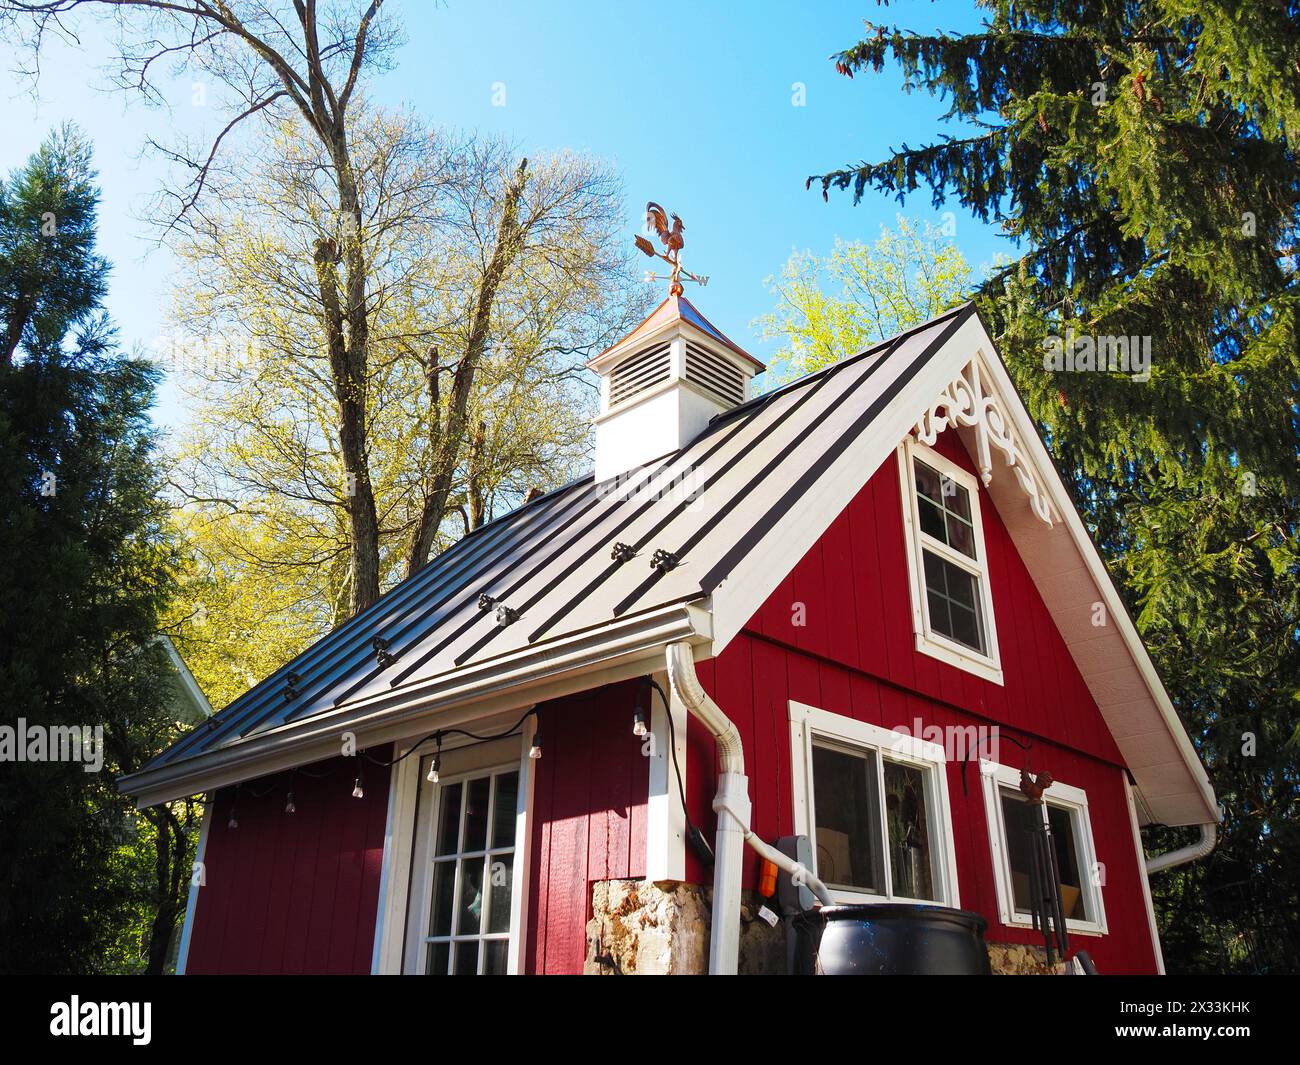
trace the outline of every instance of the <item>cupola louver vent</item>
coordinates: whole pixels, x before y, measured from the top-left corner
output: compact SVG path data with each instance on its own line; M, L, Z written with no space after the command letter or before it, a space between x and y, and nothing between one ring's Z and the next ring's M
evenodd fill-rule
M708 350L687 341L685 363L685 379L705 389L731 405L737 405L745 401L745 376L728 361Z
M764 366L722 335L681 293L675 291L631 333L586 363L600 376L600 409L595 419L595 477L600 482L619 477L678 450L707 431L712 417L746 402L752 377ZM627 561L615 558L615 566Z
M671 345L666 342L635 354L620 364L612 371L609 381L609 406L612 408L669 379L671 372Z

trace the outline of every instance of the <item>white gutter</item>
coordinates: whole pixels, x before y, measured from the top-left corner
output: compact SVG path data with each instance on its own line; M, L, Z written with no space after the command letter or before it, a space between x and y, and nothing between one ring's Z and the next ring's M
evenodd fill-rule
M834 905L828 889L809 869L764 842L749 829L750 805L742 741L734 724L704 690L696 675L692 645L686 642L669 643L666 650L668 680L674 696L710 731L717 745L719 764L718 789L712 804L717 817L709 970L714 975L736 975L738 963L743 845L747 842L756 852L794 877L795 882L809 888L823 904Z
M1216 824L1212 822L1199 825L1200 838L1197 842L1182 848L1146 859L1145 868L1148 875L1166 870L1204 858L1213 850L1216 842Z
M600 671L604 679L643 676L649 663L659 659L663 645L674 640L707 639L711 631L709 613L699 604L687 603L619 620L596 631L584 631L479 664L472 663L454 672L311 713L286 725L251 733L244 739L118 778L118 790L134 797L140 809L338 755L343 732L353 732L362 748L405 738L439 724L450 724L590 688L590 674Z

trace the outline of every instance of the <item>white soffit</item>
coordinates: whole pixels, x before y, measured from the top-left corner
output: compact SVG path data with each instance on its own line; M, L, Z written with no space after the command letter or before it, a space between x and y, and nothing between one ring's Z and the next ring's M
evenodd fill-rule
M1144 823L1153 821L1173 826L1205 823L1218 820L1217 804L1208 777L1093 542L1010 379L990 337L980 322L983 376L1053 504L1061 522L1049 528L1032 511L1014 478L1005 475L997 461L988 491L1137 784ZM1098 603L1104 611L1105 625L1093 626ZM963 443L971 450L969 433L962 431Z

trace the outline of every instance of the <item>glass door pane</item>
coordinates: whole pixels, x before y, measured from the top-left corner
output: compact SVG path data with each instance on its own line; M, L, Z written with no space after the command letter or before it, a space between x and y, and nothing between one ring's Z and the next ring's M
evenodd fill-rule
M926 772L918 767L884 760L884 774L886 815L893 895L935 902L938 897L935 889L929 825Z
M438 785L430 876L425 968L426 973L467 975L508 971L519 775L515 770L484 773Z

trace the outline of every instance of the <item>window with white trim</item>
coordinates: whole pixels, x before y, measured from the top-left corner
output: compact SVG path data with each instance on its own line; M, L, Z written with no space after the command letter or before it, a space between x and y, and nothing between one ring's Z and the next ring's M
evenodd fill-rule
M435 815L436 831L432 861L430 910L424 938L427 945L426 974L506 974L508 962L518 769L472 776L439 786Z
M795 793L796 831L809 837L813 844L815 873L826 883L838 901L909 901L958 905L957 879L944 752L938 745L792 701L790 705Z
M1106 933L1103 895L1104 875L1096 856L1085 791L1055 780L1044 795L1043 805L1028 803L1019 789L1020 770L981 760L981 773L1000 920L1005 925L1031 927L1032 923L1030 904L1030 825L1027 819L1046 816L1053 841L1059 874L1059 890L1068 931Z
M979 486L976 478L943 456L909 438L899 450L900 481L904 497L905 530L912 587L913 611L918 650L993 681L1002 683L980 510Z
M404 971L442 975L506 974L510 970L520 926L515 911L520 904L515 865L521 822L520 763L490 764L450 774L440 773L437 784L426 781L430 759L426 756L420 762L420 808L413 851ZM444 764L456 762L457 751L444 755Z

